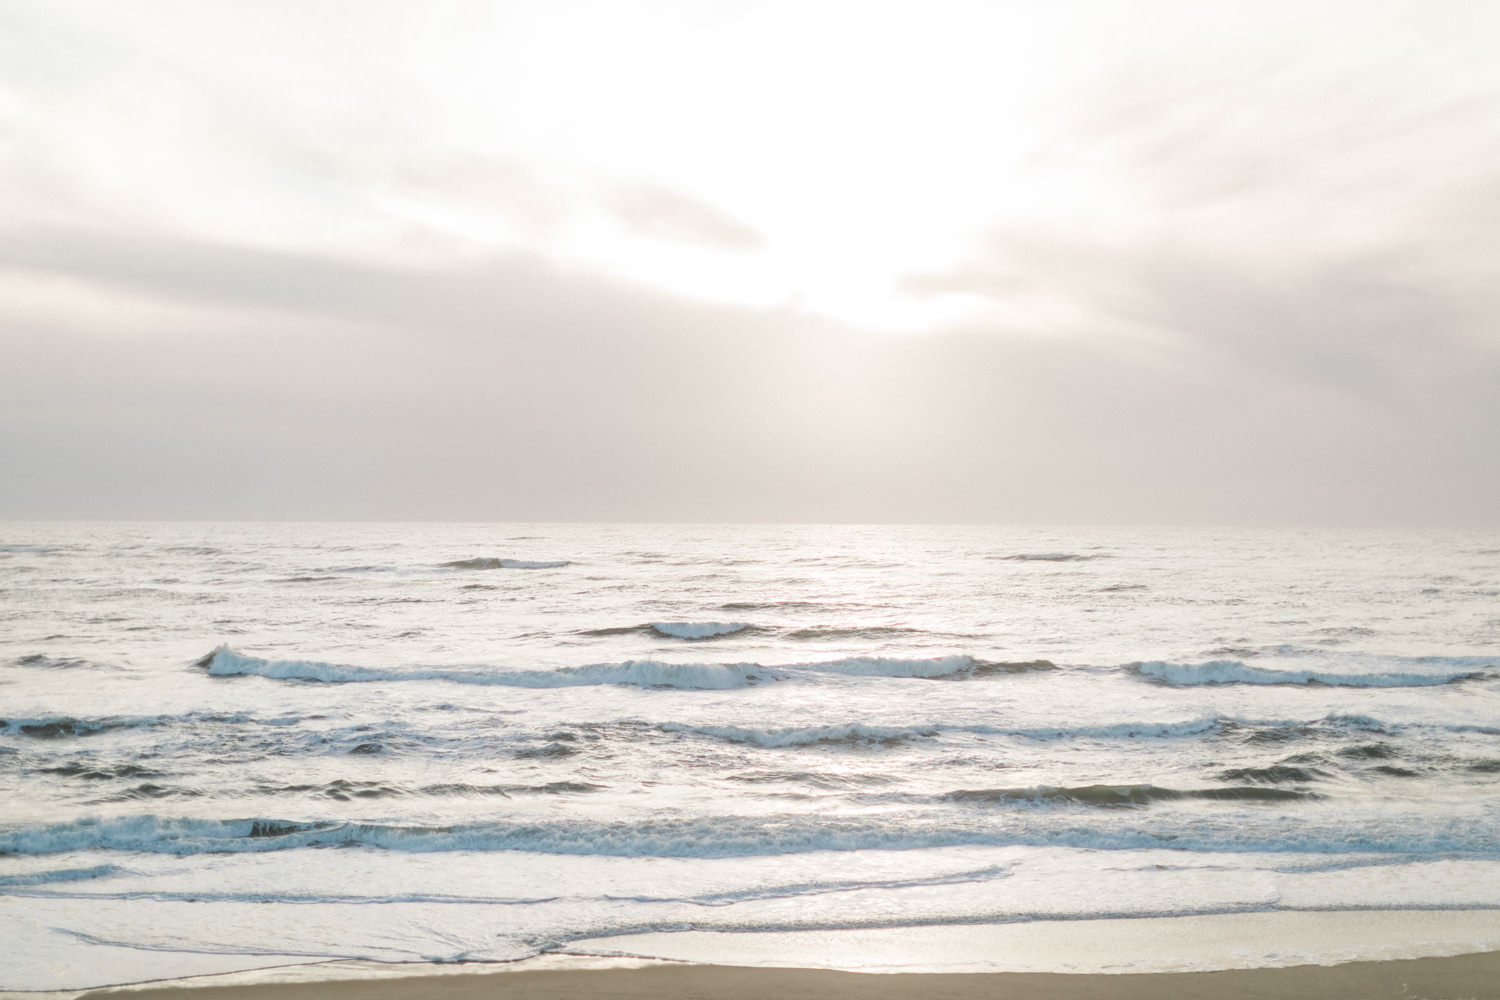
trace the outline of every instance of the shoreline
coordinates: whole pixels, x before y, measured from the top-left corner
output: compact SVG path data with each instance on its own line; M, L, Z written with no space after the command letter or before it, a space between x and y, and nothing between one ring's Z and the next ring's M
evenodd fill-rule
M685 1000L710 997L720 1000L867 1000L1021 998L1028 1000L1140 1000L1211 997L1221 1000L1289 1000L1312 997L1322 1000L1414 1000L1500 1000L1500 951L1446 957L1199 972L1091 974L1079 973L867 973L831 970L691 964L655 964L625 968L541 969L532 968L384 976L375 978L222 984L171 983L87 991L77 995L83 1000L465 1000L496 997L535 1000L586 1000L590 998Z
M0 990L0 1000L151 1000L300 1000L325 995L337 1000L464 1000L483 996L725 998L820 996L838 1000L869 1000L886 996L1134 998L1187 996L1240 997L1456 997L1500 999L1500 910L1370 910L1364 911L1280 911L1201 915L771 932L677 931L578 940L563 950L512 961L439 964L262 957L262 966L85 988L28 992Z

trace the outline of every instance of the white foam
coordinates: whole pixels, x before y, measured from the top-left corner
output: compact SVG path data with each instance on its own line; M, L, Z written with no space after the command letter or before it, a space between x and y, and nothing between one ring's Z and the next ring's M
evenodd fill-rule
M882 677L933 678L951 677L971 672L979 663L965 654L942 657L913 659L878 657L861 657L822 662L789 665L786 669L860 676Z
M659 814L626 822L561 816L433 826L339 821L260 819L214 819L150 815L122 816L0 831L0 855L36 855L91 850L130 851L171 855L263 853L296 849L361 846L402 853L439 853L459 851L527 851L559 855L624 857L731 858L820 851L911 850L967 846L1074 848L1101 850L1159 848L1165 845L1157 824L1146 818L1163 806L1123 810L1094 805L997 797L995 801L917 814ZM1280 808L1252 802L1216 806L1236 810L1237 822L1180 826L1169 845L1180 851L1346 854L1352 851L1389 855L1459 853L1492 860L1500 856L1500 829L1493 824L1494 809L1477 811L1470 822L1422 825L1418 812L1385 814L1361 825L1356 836L1345 823L1286 823Z
M703 639L732 634L753 627L744 623L697 623L675 622L656 622L650 624L650 628L656 632L669 637L691 640Z
M202 661L211 676L255 675L274 679L314 681L326 683L398 682L439 680L467 684L543 688L615 684L648 687L667 687L721 690L740 687L775 678L758 664L672 664L646 660L598 664L547 671L508 670L488 667L457 668L379 668L301 660L269 660L244 656L222 646Z
M1130 664L1126 668L1141 676L1176 686L1228 684L1295 685L1317 684L1354 687L1409 687L1442 685L1455 681L1488 676L1473 670L1436 673L1392 672L1364 673L1275 669L1249 666L1239 661L1218 660L1195 664L1189 664L1155 661Z
M749 663L667 663L651 660L637 660L544 670L514 670L491 667L371 667L302 660L273 660L244 656L223 645L198 662L213 676L255 675L276 679L341 683L443 680L457 683L544 688L603 684L710 689L725 689L822 674L901 678L940 678L964 676L981 663L965 655L915 659L867 657L771 666Z

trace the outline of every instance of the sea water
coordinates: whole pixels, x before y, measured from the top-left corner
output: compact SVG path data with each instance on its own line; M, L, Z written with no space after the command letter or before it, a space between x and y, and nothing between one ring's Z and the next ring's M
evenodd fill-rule
M774 932L958 941L978 927L1120 927L1118 922L1208 914L1500 910L1500 535L1483 532L471 524L10 524L0 525L0 989L61 989L329 959L417 962L504 961L567 951L638 953L641 941L746 941Z

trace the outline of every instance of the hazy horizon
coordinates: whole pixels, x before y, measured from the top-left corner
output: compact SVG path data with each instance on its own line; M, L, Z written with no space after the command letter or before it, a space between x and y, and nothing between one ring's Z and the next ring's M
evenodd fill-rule
M1035 4L503 3L237 5L17 1L0 15L0 519L1298 525L1497 527L1500 516L1500 66L1492 57L1500 7L1479 3Z

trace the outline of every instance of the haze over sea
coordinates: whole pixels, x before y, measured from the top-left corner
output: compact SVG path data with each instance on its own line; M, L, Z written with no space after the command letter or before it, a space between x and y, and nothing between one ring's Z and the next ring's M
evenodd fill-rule
M8 943L0 989L59 989L341 957L393 962L510 960L552 951L633 952L622 936L651 932L904 928L1216 913L1382 909L1500 910L1500 539L1492 532L597 525L8 523L0 543L0 939ZM1311 945L1245 961L1327 960Z

